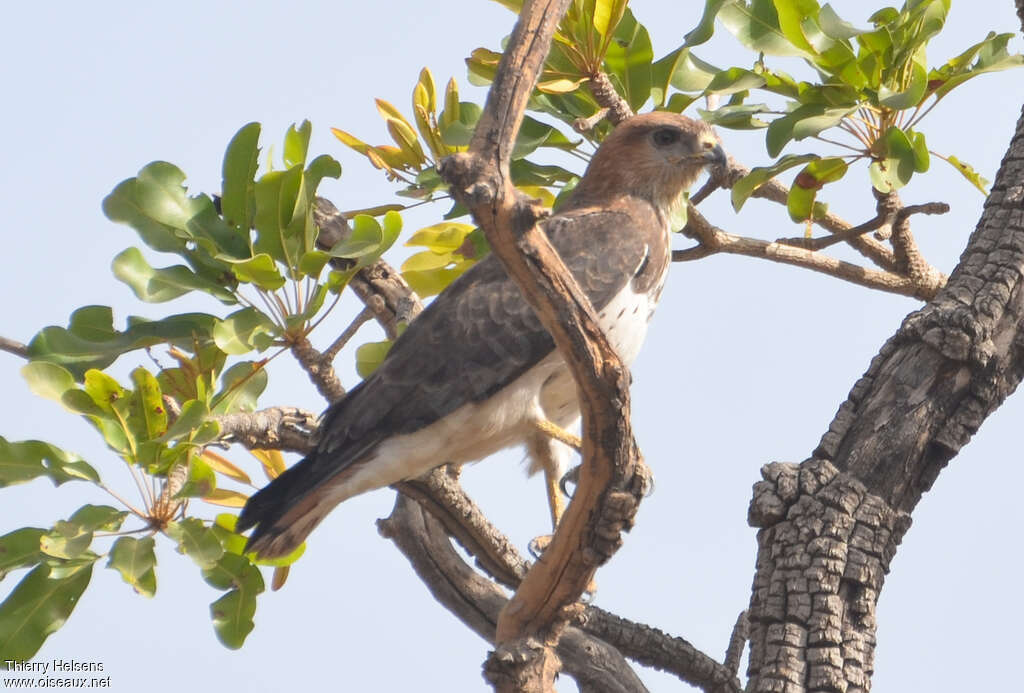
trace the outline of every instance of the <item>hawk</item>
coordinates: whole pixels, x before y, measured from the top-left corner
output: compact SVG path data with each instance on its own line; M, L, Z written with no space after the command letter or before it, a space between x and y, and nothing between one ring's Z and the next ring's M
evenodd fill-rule
M576 385L555 344L493 254L473 266L435 299L397 339L381 366L324 413L316 449L250 498L239 517L238 532L255 526L246 548L268 559L290 553L338 503L358 494L422 475L440 464L474 462L508 446L525 445L532 461L530 473L544 469L555 522L562 506L557 483L567 466L568 449L555 439L580 416ZM613 347L627 365L637 356L661 293L670 263L670 215L704 167L725 162L725 154L710 126L666 111L632 117L618 125L595 152L586 172L565 204L542 225L553 245L590 300Z

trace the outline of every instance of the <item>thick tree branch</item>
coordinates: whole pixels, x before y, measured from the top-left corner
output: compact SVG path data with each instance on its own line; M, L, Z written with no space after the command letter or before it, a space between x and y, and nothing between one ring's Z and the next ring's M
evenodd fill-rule
M536 691L550 689L552 662L544 647L537 651L532 642L554 640L572 613L567 610L587 587L598 565L607 560L621 542L620 531L630 526L647 481L629 426L628 373L597 324L592 307L536 223L541 213L517 194L508 176L509 156L527 101L535 83L558 22L568 4L567 0L526 2L503 56L468 151L442 161L441 176L452 185L453 194L470 209L487 236L494 252L553 337L577 383L584 425L583 468L578 489L547 550L527 575L499 619L496 636L497 648L487 669L499 690L518 690L532 674Z
M305 410L293 407L274 407L249 413L237 413L213 417L221 426L222 438L230 442L236 442L249 449L274 449L291 451L306 454L313 449L315 442L315 435L318 424L318 415Z
M885 577L915 507L942 470L1024 377L1024 116L1023 112L977 227L949 281L926 306L907 317L898 331L881 349L838 412L810 459L799 465L776 463L764 466L750 509L750 523L759 528L757 568L749 613L751 625L750 691L812 690L861 691L870 687L876 634L875 608Z
M477 574L454 551L441 524L411 500L399 495L392 516L378 523L381 533L396 544L438 601L489 643L493 643L498 617L508 601L500 588ZM614 647L569 625L562 636L556 651L566 672L576 679L582 691L589 693L641 693L647 690L628 664Z
M861 266L779 241L772 242L730 234L713 225L691 206L688 215L686 233L697 239L701 245L681 251L673 251L672 261L687 261L699 259L717 253L729 253L761 258L800 267L825 274L866 287L926 300L934 296L944 282L944 277L931 275L915 279L911 277Z

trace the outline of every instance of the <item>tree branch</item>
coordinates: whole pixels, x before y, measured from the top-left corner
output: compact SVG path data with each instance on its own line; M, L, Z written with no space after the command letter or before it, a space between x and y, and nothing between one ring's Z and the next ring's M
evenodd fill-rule
M236 442L249 449L274 449L291 451L305 454L313 450L318 422L318 415L305 410L293 407L274 407L249 413L238 413L212 417L220 424L222 437L231 442Z
M534 648L533 641L555 641L571 613L568 609L586 589L598 565L606 561L621 543L620 532L630 526L646 484L645 472L629 426L628 373L597 324L592 307L536 223L542 212L517 194L508 176L509 157L522 117L559 20L568 5L568 0L526 2L504 53L468 151L443 160L440 173L452 186L453 194L470 209L495 253L554 339L577 384L584 424L583 469L577 491L542 559L532 567L498 621L495 651L486 670L500 690L518 690L528 676L536 690L550 690L553 670L548 648Z
M345 395L345 390L337 376L332 364L333 358L316 350L306 337L302 337L291 343L290 350L315 386L320 394L331 403L338 401Z
M0 351L5 351L25 359L29 359L28 349L26 345L14 340L0 336Z
M800 267L825 274L866 287L926 300L934 296L944 282L944 275L928 276L916 279L891 272L868 268L778 241L772 242L738 236L728 233L713 225L691 206L688 215L686 232L699 241L700 245L686 250L672 252L673 261L689 261L699 259L719 252L760 258Z
M915 507L943 469L1024 377L1024 217L1019 213L1024 200L1024 116L1023 112L977 227L949 281L926 306L908 316L850 392L810 459L799 465L775 463L764 466L750 506L749 521L758 531L758 557L751 601L750 690L867 690L873 673L876 636L875 608L885 577Z

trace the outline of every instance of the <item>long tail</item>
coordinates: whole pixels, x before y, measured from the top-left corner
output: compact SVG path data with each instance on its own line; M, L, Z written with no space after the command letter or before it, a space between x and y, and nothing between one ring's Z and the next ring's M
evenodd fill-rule
M310 498L313 485L309 483L313 475L308 474L315 463L317 452L313 453L289 468L265 487L250 497L239 516L236 530L241 533L251 527L255 528L248 540L246 547L246 552L256 552L261 558L277 558L288 554L300 545L323 518L329 509L319 508L314 499Z

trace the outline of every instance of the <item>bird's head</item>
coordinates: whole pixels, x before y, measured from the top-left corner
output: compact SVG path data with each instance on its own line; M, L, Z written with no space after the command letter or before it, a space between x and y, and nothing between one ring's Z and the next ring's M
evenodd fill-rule
M598 148L574 194L575 202L587 204L619 195L628 194L648 199L661 210L668 211L678 202L682 193L692 185L704 167L726 164L727 157L714 131L706 123L670 112L654 112L635 116L619 124Z

